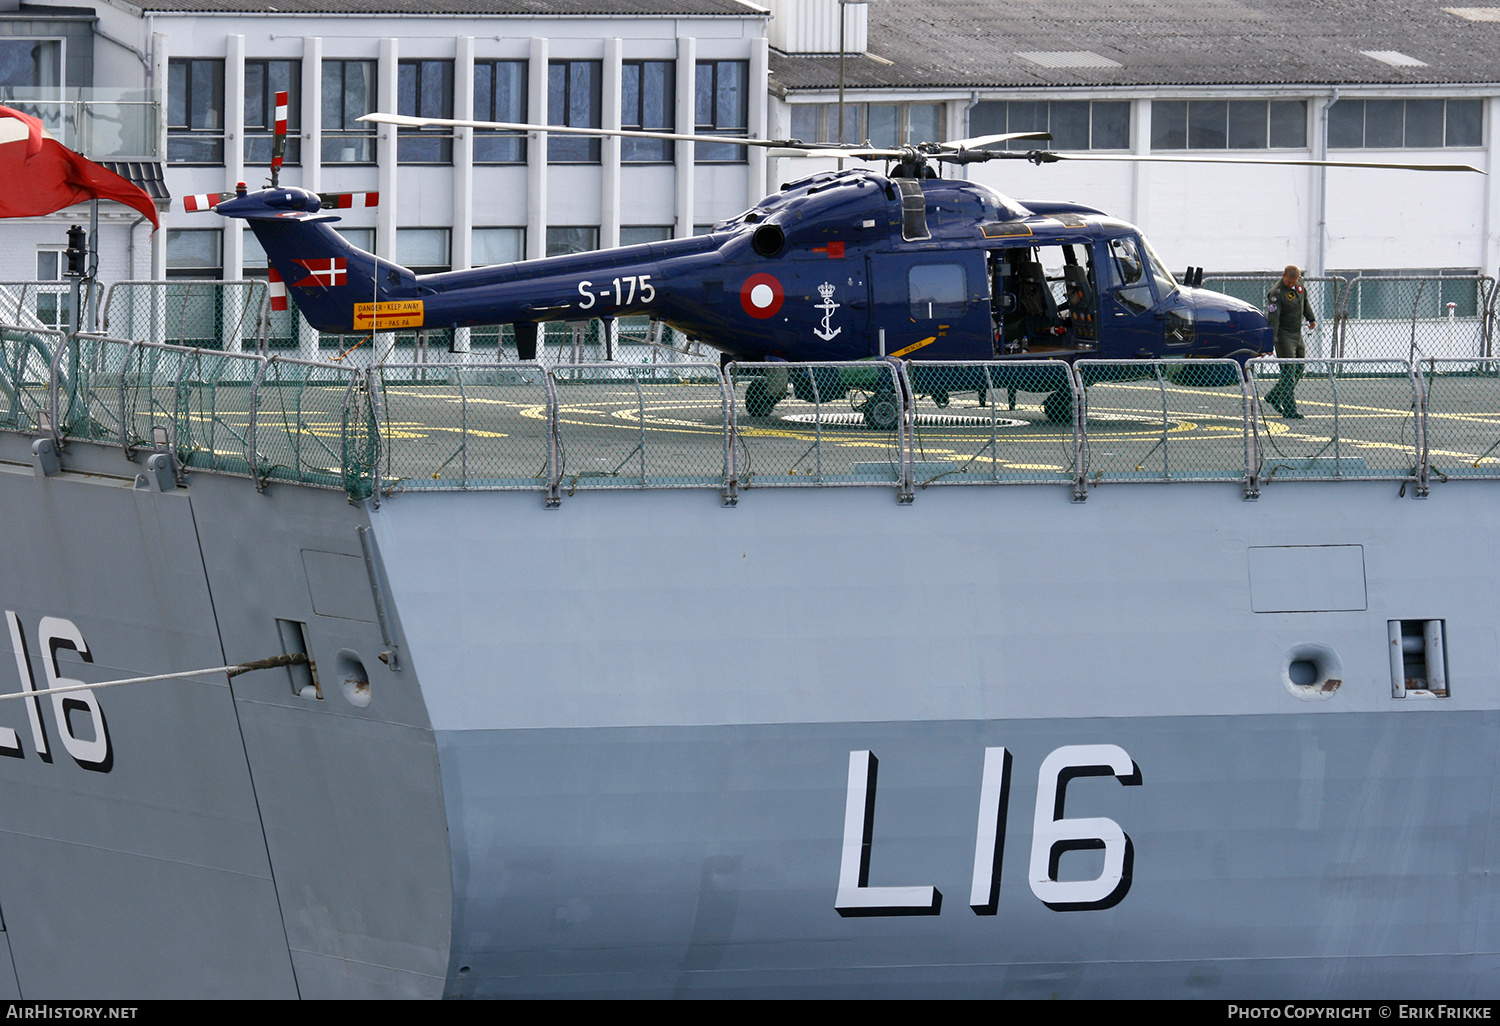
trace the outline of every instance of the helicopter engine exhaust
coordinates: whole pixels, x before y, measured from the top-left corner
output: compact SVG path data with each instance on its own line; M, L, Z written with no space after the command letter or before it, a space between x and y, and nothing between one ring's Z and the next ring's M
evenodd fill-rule
M775 257L783 250L785 243L785 235L782 229L776 223L765 223L756 228L752 237L752 247L757 254L763 257Z

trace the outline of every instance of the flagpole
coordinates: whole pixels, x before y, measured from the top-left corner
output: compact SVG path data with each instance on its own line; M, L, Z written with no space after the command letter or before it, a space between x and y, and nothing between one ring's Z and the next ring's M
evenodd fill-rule
M94 286L96 281L98 262L99 200L97 196L90 201L91 208L89 246L89 261L87 279L87 289L84 300L88 311L89 332L96 332L98 314L97 303L94 299Z

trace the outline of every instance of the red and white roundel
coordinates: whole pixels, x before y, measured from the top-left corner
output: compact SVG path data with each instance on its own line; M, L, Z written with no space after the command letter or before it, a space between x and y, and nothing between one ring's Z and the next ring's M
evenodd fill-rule
M773 276L766 273L758 273L747 279L742 287L740 294L742 306L751 317L758 319L766 319L776 314L782 306L784 295L782 284Z

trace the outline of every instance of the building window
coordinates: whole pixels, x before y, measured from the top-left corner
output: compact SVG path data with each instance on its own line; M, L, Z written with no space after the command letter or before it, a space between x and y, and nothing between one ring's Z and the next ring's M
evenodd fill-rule
M1043 149L1062 151L1100 150L1126 150L1130 148L1130 105L1128 101L984 101L977 103L970 113L967 136L972 137L1022 132L1050 132L1052 141L1016 140L1004 144L1005 149L1020 151Z
M1482 104L1481 100L1437 99L1342 99L1328 111L1328 144L1330 148L1415 148L1478 147L1482 145Z
M222 164L224 159L224 63L222 59L183 59L169 60L168 103L168 162L191 164Z
M472 263L475 267L515 262L525 259L525 229L521 227L487 227L472 229Z
M368 253L374 253L376 248L376 231L372 228L339 227L334 229L343 239L355 248Z
M398 114L417 117L449 119L453 118L453 62L446 60L400 60L398 64ZM417 129L401 128L398 134L398 163L434 164L451 163L453 130L447 126Z
M321 156L323 162L332 164L371 163L375 161L376 129L372 124L359 122L358 118L377 109L376 62L360 60L324 60L322 66L322 133Z
M854 144L868 143L884 147L941 141L942 137L942 104L911 103L907 104L845 104L844 112L843 141ZM791 136L805 142L832 144L839 140L838 104L800 104L791 107Z
M300 164L300 96L301 62L297 60L247 60L245 66L244 159L247 164L267 165L271 162L275 125L275 94L282 91L288 92L288 111L287 140L284 163L290 165Z
M475 61L474 115L476 120L509 123L525 123L527 116L527 61ZM474 134L474 162L479 163L525 163L527 159L527 141L525 135L506 135L492 131L476 130Z
M64 284L65 255L63 250L55 247L42 247L37 250L36 293L36 315L43 325L48 328L66 330L68 323L71 286ZM60 283L53 285L42 285L49 282Z
M695 134L745 136L748 130L748 61L705 61L697 63L695 90ZM746 147L722 144L698 143L695 148L695 160L700 163L719 162L742 162L746 160Z
M58 87L62 85L62 44L57 40L17 39L0 39L0 87L9 88Z
M675 132L675 63L670 61L627 61L622 64L622 128L626 130ZM652 140L624 138L621 143L621 159L627 163L671 162L674 158L673 142L666 140Z
M599 228L595 227L548 227L546 238L546 253L548 257L593 251L599 249Z
M222 229L166 229L166 261L168 278L222 279Z
M446 271L451 269L450 228L398 228L396 235L396 262L408 268L416 274L428 274Z
M1158 101L1152 103L1152 148L1158 150L1183 149L1204 150L1221 149L1242 150L1276 148L1307 148L1306 101L1220 100Z
M548 123L561 126L598 128L601 124L602 96L602 62L581 60L577 61L554 61L549 63ZM548 160L552 163L598 163L600 159L600 139L596 137L550 134L548 140Z
M620 246L626 246L667 241L673 237L673 226L653 226L623 226L620 230Z

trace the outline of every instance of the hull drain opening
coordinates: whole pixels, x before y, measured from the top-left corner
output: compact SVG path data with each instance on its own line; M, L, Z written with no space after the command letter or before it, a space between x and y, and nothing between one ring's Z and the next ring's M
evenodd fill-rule
M1341 660L1332 648L1323 644L1309 643L1295 646L1284 655L1281 676L1282 682L1289 692L1299 699L1308 700L1329 699L1343 683L1343 670Z

